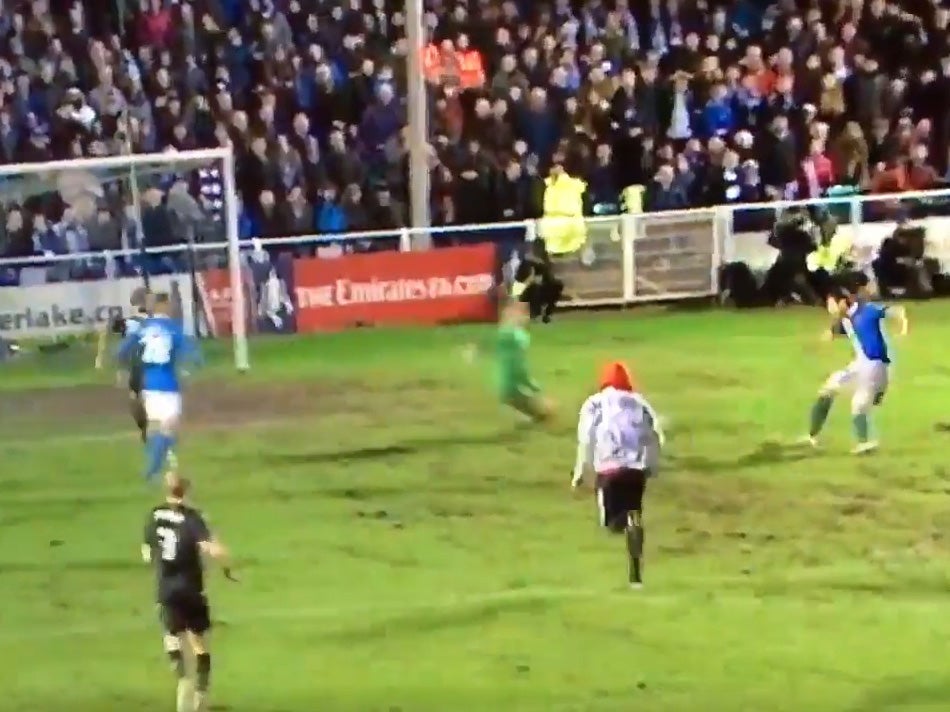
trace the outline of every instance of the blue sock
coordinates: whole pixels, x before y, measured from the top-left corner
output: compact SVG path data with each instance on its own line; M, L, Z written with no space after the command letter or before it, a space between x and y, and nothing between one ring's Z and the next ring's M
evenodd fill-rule
M147 466L146 473L146 479L150 480L160 473L165 463L167 455L173 441L173 439L161 432L157 432L149 435L146 447Z
M813 437L817 436L821 431L826 421L831 409L834 400L833 396L827 395L820 395L811 408L809 435Z
M852 418L855 437L858 443L865 443L868 441L869 433L869 419L867 414L863 413L857 413L859 414L854 414Z

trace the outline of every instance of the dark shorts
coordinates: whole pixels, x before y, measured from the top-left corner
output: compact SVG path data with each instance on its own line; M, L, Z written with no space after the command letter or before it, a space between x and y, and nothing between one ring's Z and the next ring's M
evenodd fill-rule
M629 512L642 511L643 501L648 474L645 470L623 469L609 475L599 474L596 481L596 492L601 524L612 531L619 532L626 528Z
M130 366L128 384L129 391L138 396L142 390L142 369L140 364L134 363Z
M186 594L182 593L168 597L159 603L162 624L168 634L177 635L187 631L197 634L205 634L211 627L210 611L206 596L202 594Z

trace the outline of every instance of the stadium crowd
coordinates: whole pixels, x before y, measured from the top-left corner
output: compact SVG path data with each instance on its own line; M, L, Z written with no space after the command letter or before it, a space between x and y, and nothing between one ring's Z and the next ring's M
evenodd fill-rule
M644 186L638 209L655 211L711 204L820 196L833 186L882 192L936 187L948 169L950 70L949 10L943 0L551 0L426 0L423 66L429 92L433 223L444 225L540 217L547 183L563 172L585 182L584 209L595 214L618 212L627 186ZM402 5L394 0L34 0L5 3L0 19L0 160L6 163L233 145L236 150L243 235L272 236L395 228L407 224L408 181L405 112L407 43ZM108 189L82 209L9 178L0 187L0 251L5 257L118 248L129 223L126 196L111 201ZM149 246L172 241L168 176L145 175L142 202L142 237ZM221 219L223 189L219 170L210 166L189 176L183 187L211 226Z

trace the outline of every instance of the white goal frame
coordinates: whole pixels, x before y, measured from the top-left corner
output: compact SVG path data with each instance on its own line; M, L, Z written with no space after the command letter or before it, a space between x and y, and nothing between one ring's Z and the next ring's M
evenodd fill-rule
M134 180L135 168L168 166L169 171L174 171L178 165L196 165L211 161L220 161L224 196L224 212L230 292L233 355L235 365L240 372L250 368L245 317L245 298L242 280L242 269L240 256L238 200L235 159L232 147L196 150L143 154L128 154L104 157L62 160L40 163L21 163L0 165L0 178L29 175L52 174L71 171L94 171L128 169L128 177ZM15 261L20 262L35 262L44 260L34 258ZM141 250L134 249L122 251L129 254L136 254ZM76 259L70 255L66 259Z

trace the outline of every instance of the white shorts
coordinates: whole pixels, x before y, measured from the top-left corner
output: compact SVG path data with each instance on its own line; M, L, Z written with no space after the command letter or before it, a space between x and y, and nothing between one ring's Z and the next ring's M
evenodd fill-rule
M859 360L855 359L845 368L834 373L830 376L825 385L825 390L836 391L847 386L851 388L855 394L864 394L874 401L879 401L887 391L889 380L888 364L878 361Z
M141 396L146 418L149 422L164 424L177 422L181 415L182 409L182 399L180 393L159 391L146 391L142 392Z

